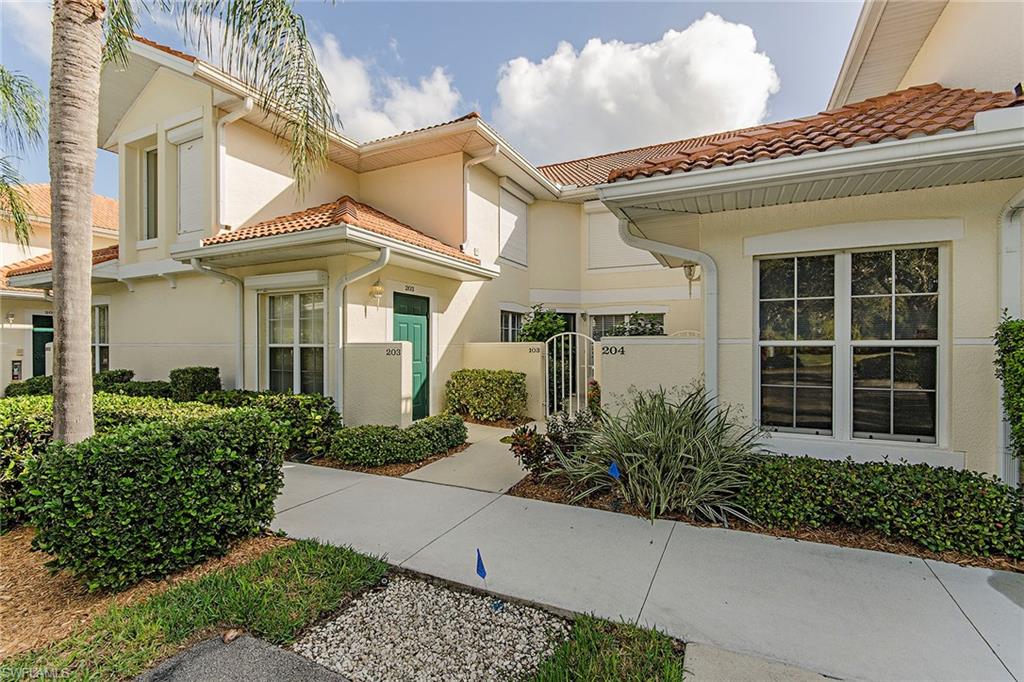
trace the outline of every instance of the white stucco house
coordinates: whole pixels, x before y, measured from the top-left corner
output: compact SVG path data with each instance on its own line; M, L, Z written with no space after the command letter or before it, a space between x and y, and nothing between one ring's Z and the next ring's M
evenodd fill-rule
M957 2L908 3L892 0L866 3L826 110L806 117L543 166L531 165L477 114L364 144L334 135L327 169L304 195L297 193L285 153L245 85L195 57L139 38L127 68L103 71L99 141L120 157L119 245L94 257L94 303L107 314L110 366L133 368L140 379L163 379L172 367L217 364L229 387L322 392L334 396L347 420L404 422L442 409L443 385L451 371L466 366L504 366L538 374L545 353L513 342L525 311L538 302L563 312L570 329L597 339L593 372L608 397L633 385L683 385L702 375L713 393L774 432L772 446L792 454L870 459L886 456L1015 476L1007 454L990 338L1003 310L1021 315L1021 213L1024 200L1023 5ZM653 339L601 337L633 311L662 316L667 336ZM9 271L11 286L46 290L52 283L48 263L35 261ZM544 379L533 378L535 410L544 410Z

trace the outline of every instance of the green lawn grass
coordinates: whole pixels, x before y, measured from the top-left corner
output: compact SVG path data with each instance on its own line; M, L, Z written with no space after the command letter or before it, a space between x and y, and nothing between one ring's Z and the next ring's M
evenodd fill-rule
M339 607L346 597L354 592L377 583L388 568L382 561L349 550L305 540L269 552L249 563L207 575L195 581L175 586L138 603L109 609L68 638L42 649L0 664L0 679L15 679L27 669L46 670L52 674L72 670L72 679L95 680L132 678L175 651L196 634L215 627L241 626L257 637L278 644L290 644L304 627Z
M683 680L683 656L675 641L664 634L623 623L618 624L582 615L575 622L569 639L557 648L551 657L542 662L532 681L537 682L673 682Z

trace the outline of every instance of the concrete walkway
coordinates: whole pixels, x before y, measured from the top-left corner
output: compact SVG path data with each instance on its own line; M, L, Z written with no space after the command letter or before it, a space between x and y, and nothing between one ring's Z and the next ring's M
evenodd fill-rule
M482 587L475 573L475 551L480 548L488 571L486 588L494 593L579 612L655 626L680 639L766 659L843 679L900 680L1024 680L1024 575L962 567L905 556L843 548L665 521L649 522L629 516L423 482L300 465L286 465L286 487L279 499L275 527L294 537L316 538L386 557L393 564L471 586Z
M511 434L511 430L475 424L467 423L469 447L461 453L439 460L405 475L404 478L461 487L490 492L505 492L521 480L526 474L510 451L508 444L502 443L500 439Z

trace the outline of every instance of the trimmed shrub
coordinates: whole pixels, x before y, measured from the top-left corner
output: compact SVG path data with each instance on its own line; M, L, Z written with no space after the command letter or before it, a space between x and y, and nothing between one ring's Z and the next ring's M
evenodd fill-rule
M41 455L50 443L53 432L53 396L26 396L0 400L0 523L5 531L24 520L24 499L21 478L26 462ZM148 421L210 416L221 412L218 408L198 403L179 403L166 399L140 398L100 393L93 397L94 420L96 433L103 433L120 426Z
M361 425L341 429L334 434L329 452L328 457L342 463L359 466L373 467L387 464L419 462L432 454L431 442L413 430L403 430L394 426L372 425Z
M134 371L127 369L115 369L113 370L104 370L93 375L93 387L94 391L105 391L114 386L130 382L134 377Z
M518 342L545 342L554 336L566 330L566 321L560 314L539 304L533 306L530 312L526 315L517 338Z
M124 395L138 397L148 397L171 398L171 390L170 383L166 381L130 381L132 382L113 384L100 390L106 393Z
M5 397L51 395L53 390L53 381L50 375L44 376L36 376L25 379L19 382L13 382L8 385L5 390Z
M415 422L406 430L427 440L430 444L432 454L439 454L464 444L468 436L467 428L462 419L455 415L449 415L445 414L426 417Z
M202 394L208 392L221 390L221 383L218 367L187 367L171 370L169 377L171 391L171 397L179 401L192 401Z
M996 376L1002 381L1004 410L1010 425L1012 453L1020 459L1024 470L1024 320L1004 317L994 336L996 348Z
M205 418L187 418L123 426L73 445L55 441L43 456L30 462L24 477L32 499L29 511L37 532L32 546L54 555L53 565L80 577L89 589L124 589L145 578L157 578L225 552L233 541L254 534L272 520L274 501L282 486L283 442L268 412L257 409L238 409Z
M330 446L330 436L341 427L341 417L335 409L333 398L316 394L291 394L234 390L208 392L198 396L197 401L228 408L252 406L268 410L287 439L287 455L294 458L309 459L325 455Z
M763 455L758 443L762 432L733 416L728 405L715 409L703 386L698 386L678 398L664 390L634 392L620 414L599 412L593 429L580 424L567 430L571 437L570 447L556 446L554 472L564 476L571 482L576 501L594 494L616 491L629 503L646 511L651 519L671 512L725 524L730 516L746 519L739 494L746 486L750 469ZM613 462L620 474L616 478L610 472Z
M474 369L461 369L452 373L446 384L446 400L449 411L459 415L486 422L522 419L525 415L527 401L526 378L525 373L506 370Z
M519 425L511 435L510 450L524 468L535 478L549 470L554 462L554 445L544 434L538 433L536 425Z
M879 532L885 536L912 541L936 552L951 550L973 555L1003 554L1019 559L1024 557L1024 489L1007 486L976 472L918 464L879 462L828 461L807 457L769 456L751 466L749 481L738 500L753 520L766 526L790 529L836 525Z
M617 325L605 335L613 337L622 336L665 336L664 315L633 312L624 323Z

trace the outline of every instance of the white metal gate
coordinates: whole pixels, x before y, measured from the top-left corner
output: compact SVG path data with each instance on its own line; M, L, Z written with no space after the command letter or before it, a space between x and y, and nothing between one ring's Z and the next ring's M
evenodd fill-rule
M587 407L587 390L589 381L594 378L595 364L595 353L594 340L585 334L574 332L563 332L552 337L546 343L546 366L547 388L545 404L546 417L558 412L572 413Z

